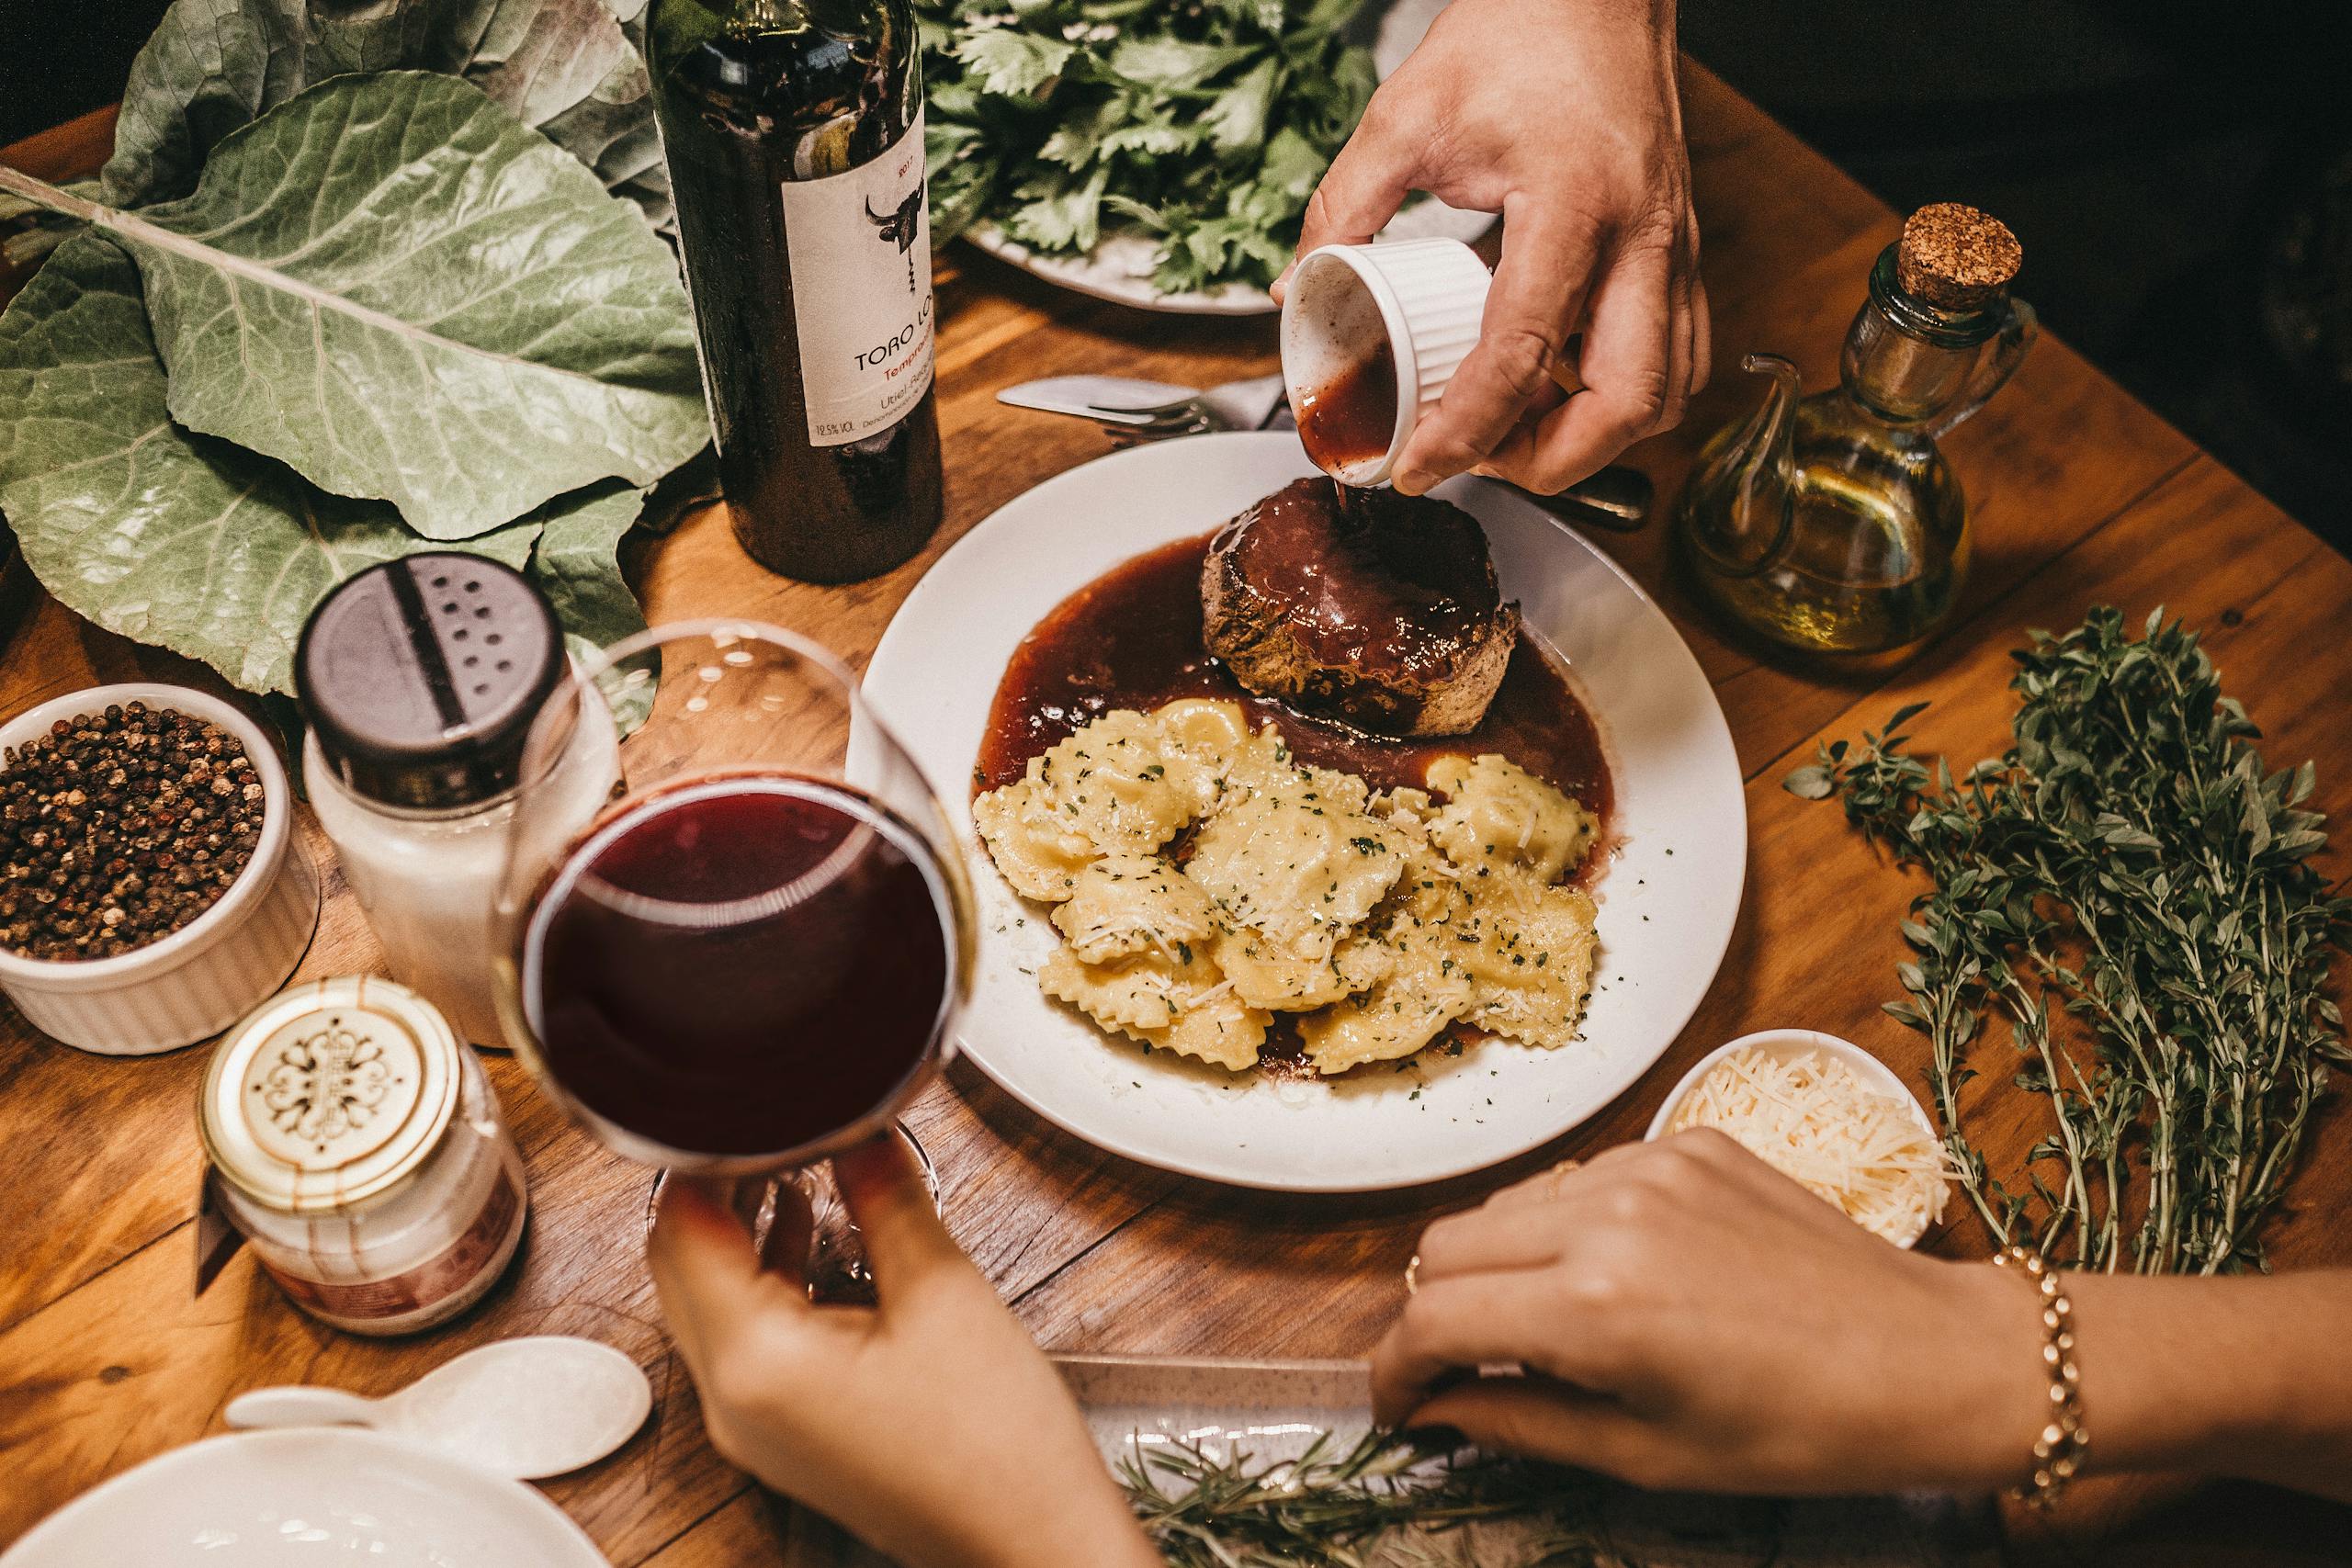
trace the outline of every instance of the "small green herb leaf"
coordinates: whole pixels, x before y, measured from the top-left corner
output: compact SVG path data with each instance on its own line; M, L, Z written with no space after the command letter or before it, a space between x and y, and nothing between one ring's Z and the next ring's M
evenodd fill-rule
M969 71L975 84L982 92L1002 96L1034 96L1060 72L1076 51L1075 44L1008 26L985 28L966 31L956 38L952 53Z
M1836 786L1831 770L1827 766L1816 764L1800 768L1788 774L1782 782L1782 788L1803 798L1816 800L1826 798L1834 792Z

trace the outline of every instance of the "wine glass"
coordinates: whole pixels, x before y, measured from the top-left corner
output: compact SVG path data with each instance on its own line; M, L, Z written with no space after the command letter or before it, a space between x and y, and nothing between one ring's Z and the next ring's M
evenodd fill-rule
M953 829L928 783L837 659L797 634L755 621L709 618L650 628L585 663L548 700L526 739L509 853L496 908L498 992L509 1038L554 1099L610 1148L668 1171L722 1178L798 1173L814 1213L809 1277L864 1287L862 1249L816 1164L886 1130L947 1058L972 964L972 904ZM758 1229L775 1207L774 1186L739 1191L739 1206Z

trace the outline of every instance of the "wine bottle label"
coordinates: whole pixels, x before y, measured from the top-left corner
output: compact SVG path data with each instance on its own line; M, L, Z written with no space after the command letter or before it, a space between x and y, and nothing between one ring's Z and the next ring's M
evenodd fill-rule
M838 175L783 184L782 199L810 442L817 446L842 446L885 430L901 419L930 386L933 376L933 294L924 170L923 117L919 111L908 131L880 156Z

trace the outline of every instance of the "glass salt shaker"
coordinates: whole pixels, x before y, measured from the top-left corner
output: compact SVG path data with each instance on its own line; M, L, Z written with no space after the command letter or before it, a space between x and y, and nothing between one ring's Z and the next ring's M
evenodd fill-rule
M483 1046L504 1044L492 983L490 916L511 832L524 741L542 704L566 675L564 637L547 598L520 573L474 555L426 553L382 563L347 579L313 611L296 655L296 690L310 729L301 765L311 805L338 853L345 878L381 942L391 975L429 999L465 1038ZM618 783L617 742L609 727L582 725L552 762L551 795L582 829Z
M198 1133L210 1169L209 1193L278 1286L301 1310L343 1331L377 1336L418 1332L458 1314L490 1291L514 1256L527 1221L526 1169L480 1063L430 1003L401 986L371 976L340 976L292 987L262 1005L224 1037L208 1066L198 1105Z

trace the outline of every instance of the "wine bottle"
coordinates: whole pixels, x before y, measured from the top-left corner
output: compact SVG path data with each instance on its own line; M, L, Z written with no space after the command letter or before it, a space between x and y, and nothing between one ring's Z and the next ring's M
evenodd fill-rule
M919 55L910 0L653 0L649 52L724 489L737 535L749 555L774 572L833 583L873 576L908 560L934 531L941 514L941 456L933 384L933 311Z

